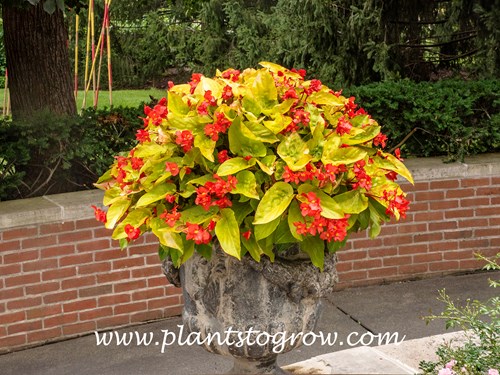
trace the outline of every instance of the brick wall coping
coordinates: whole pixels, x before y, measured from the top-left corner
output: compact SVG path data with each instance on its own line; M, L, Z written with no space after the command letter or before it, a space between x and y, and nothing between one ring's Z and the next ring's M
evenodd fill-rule
M102 206L103 191L97 190L89 190L76 192L50 195L34 198L0 202L0 230L10 228L49 223L94 218L93 210L89 207L93 204ZM463 162L443 163L440 157L409 159L404 162L412 173L416 182L421 181L439 180L468 177L479 177L495 175L500 176L500 153L471 156Z

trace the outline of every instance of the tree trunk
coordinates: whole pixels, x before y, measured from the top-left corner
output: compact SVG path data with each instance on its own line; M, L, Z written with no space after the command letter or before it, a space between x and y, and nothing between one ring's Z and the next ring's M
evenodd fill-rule
M72 115L76 114L76 105L74 99L69 59L67 30L64 21L63 13L58 9L51 15L44 11L40 2L37 6L16 7L4 4L2 10L5 49L8 71L12 113L15 119L28 117L41 110L47 110L56 114L65 114Z

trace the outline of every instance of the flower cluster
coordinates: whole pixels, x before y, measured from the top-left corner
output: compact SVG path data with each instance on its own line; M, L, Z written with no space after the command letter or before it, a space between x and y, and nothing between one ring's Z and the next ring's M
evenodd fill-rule
M384 189L383 196L384 200L390 203L389 204L386 210L386 214L393 216L399 215L403 218L406 218L406 212L409 208L410 203L402 194L398 194L397 190L388 191Z
M232 203L227 194L236 188L237 180L234 176L228 176L227 180L224 180L215 173L213 176L216 182L209 181L195 190L197 195L194 203L199 206L203 207L204 210L208 211L211 206L217 206L220 208L232 207Z
M106 212L94 206L95 218L114 231L112 237L125 246L146 232L152 232L160 242L162 256L170 256L176 265L182 264L196 251L209 256L211 242L216 236L224 252L239 259L247 254L257 261L264 255L274 259L275 245L308 242L308 252L314 264L321 268L323 257L313 252L337 251L351 233L369 228L372 236L379 234L381 222L405 217L409 204L396 180L399 175L412 182L412 176L403 163L398 149L394 155L383 151L388 141L377 122L355 103L355 97L344 98L341 91L333 91L317 79L307 80L304 69L289 69L264 61L261 69L226 70L211 78L195 72L188 83L179 85L169 82L168 95L151 108L145 107L144 127L136 133L137 145L128 152L116 157L114 164L95 185L105 191L104 204L111 208Z
M352 185L354 189L362 188L368 191L371 189L372 185L372 181L371 177L367 174L364 168L366 164L365 160L360 160L354 164L353 170L356 178L356 182Z
M348 222L349 215L347 214L343 219L329 219L322 216L321 215L322 210L320 200L314 192L302 193L297 199L302 202L299 207L304 220L302 221L293 222L297 232L300 235L308 235L315 236L319 235L319 238L328 242L335 241L339 242L343 241L347 234Z
M214 141L218 141L220 132L225 134L232 122L228 120L223 112L216 113L216 121L213 123L205 125L204 131L205 135Z
M337 175L342 173L347 172L346 166L342 164L338 165L329 164L325 165L319 162L316 166L310 163L306 165L305 170L294 172L287 166L284 167L284 172L282 177L285 182L290 182L299 185L300 183L304 183L308 181L318 181L320 186L323 186L328 183L335 183L336 181Z
M187 221L185 231L187 240L192 240L198 245L211 243L210 242L212 239L212 235L210 234L210 230L213 230L214 224L210 223L209 227L205 228L198 224L192 224ZM212 229L209 228L212 227Z

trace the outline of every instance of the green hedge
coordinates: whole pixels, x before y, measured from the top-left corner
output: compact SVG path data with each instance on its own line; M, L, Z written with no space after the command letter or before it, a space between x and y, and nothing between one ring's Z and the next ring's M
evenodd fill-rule
M135 108L119 108L111 110L86 110L81 116L56 118L53 114L41 113L27 122L0 121L0 200L16 199L93 188L92 183L109 168L115 155L124 150L131 148L135 142L135 132L143 125L139 118L143 113L143 106Z
M428 82L417 83L407 80L398 82L387 82L354 87L344 91L344 95L353 95L361 106L377 120L390 140L388 147L394 147L404 141L401 149L404 155L422 157L444 155L450 160L461 160L466 155L500 151L500 98L499 94L500 80L469 81L459 80L445 80L434 83Z

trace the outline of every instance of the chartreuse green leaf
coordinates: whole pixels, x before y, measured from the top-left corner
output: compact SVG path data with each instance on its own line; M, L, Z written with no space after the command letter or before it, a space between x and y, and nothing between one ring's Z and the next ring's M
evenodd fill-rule
M377 200L373 198L369 197L369 205L370 211L373 211L374 215L376 214L382 222L383 221L390 221L390 216L386 213L386 209L387 207L385 206Z
M208 160L212 162L214 162L214 151L217 143L203 133L199 133L194 136L194 146L199 148L200 151L203 156Z
M372 125L365 128L359 133L356 135L351 137L347 136L342 137L342 142L343 144L352 145L361 144L369 141L376 137L380 132L380 126L376 125Z
M162 183L153 187L151 190L140 197L136 204L136 207L143 207L162 199L168 194L173 194L176 190L176 185L169 183Z
M104 226L108 229L112 229L120 219L125 213L130 206L131 202L127 197L123 197L123 198L116 201L110 206L107 212L106 216L107 220Z
M245 111L253 113L256 116L260 115L263 111L271 109L278 103L277 98L277 90L271 73L265 70L260 70L255 72L255 76L251 79L251 84L245 92L242 102Z
M254 211L252 205L247 202L233 202L232 208L234 213L235 213L235 217L238 223L238 225L241 225L246 217L251 213Z
M295 102L295 99L286 99L286 100L279 104L278 104L271 108L267 109L263 109L263 113L268 116L273 116L279 114L281 115L287 113L291 108Z
M256 116L259 116L262 112L262 108L260 104L256 98L254 96L251 91L246 90L243 97L242 101L242 105L244 109L247 113L251 113Z
M124 225L129 224L136 228L140 226L145 222L147 218L151 216L152 209L150 208L137 208L130 212L129 212L122 222L121 221L120 225Z
M347 241L347 237L343 239L345 240L339 241L333 241L327 242L327 246L328 250L330 253L334 253L339 250L345 245Z
M168 257L169 257L170 253L170 249L167 247L161 244L160 244L158 249L158 253L160 260L161 261L162 261Z
M183 249L180 261L181 261L181 264L185 262L194 254L195 248L195 243L182 237L183 245Z
M209 174L205 174L205 175L198 177L192 179L187 182L189 184L205 185L206 182L210 181L214 181L213 175Z
M323 240L316 236L306 236L300 244L300 249L309 255L312 263L322 271L323 271L324 262L325 244Z
M112 234L112 238L117 240L128 237L124 230L125 226L129 224L136 228L140 227L146 220L151 214L151 209L147 208L140 208L132 211L128 213L124 219L118 224Z
M282 72L286 77L290 77L298 79L301 79L301 77L297 72L293 72L275 63L264 61L258 63L263 67L268 69L274 73Z
M213 120L209 115L201 116L196 115L194 116L176 116L172 114L168 114L168 125L173 129L190 130L193 132L197 132L205 124L211 123Z
M212 94L215 98L219 98L221 96L222 92L222 87L216 80L203 76L202 76L199 83L196 88L194 92L195 96L196 95L204 96L205 92L210 90Z
M156 230L158 231L153 231L154 233L158 238L161 244L177 250L182 253L184 251L182 238L180 234L172 231L166 230Z
M339 148L328 153L323 152L322 162L325 164L339 165L344 164L351 164L363 159L367 156L367 152L354 146L352 147Z
M241 259L241 246L239 225L238 224L233 211L229 208L221 209L221 217L217 223L215 227L215 233L220 244L223 250L229 255L236 257L237 259Z
M122 191L119 186L114 186L108 190L106 190L104 194L103 203L105 206L109 206L116 201L122 198L123 196L121 195Z
M156 161L152 162L151 160L147 160L143 168L147 166L147 176L142 182L142 186L147 190L151 189L154 184L166 173L165 168L165 159L160 159L160 161Z
M313 192L317 195L320 201L320 205L322 209L321 216L331 219L341 219L345 216L341 206L331 197L325 193L320 189L312 185L308 184L302 184L298 189L298 194Z
M287 219L290 232L294 238L300 241L303 239L301 235L297 233L297 229L293 223L299 222L303 222L304 221L304 217L302 216L300 208L298 202L295 200L293 200L290 205L288 212L288 217Z
M182 211L181 214L181 220L184 222L188 222L194 224L201 224L211 219L215 215L217 211L217 207L210 207L208 211L203 208L204 207L198 206L194 206L189 208Z
M255 176L252 172L248 171L242 171L237 173L236 177L237 181L236 188L231 191L232 194L241 194L247 197L255 199L260 199L257 190L257 184Z
M181 184L180 190L179 191L179 195L183 197L184 198L188 198L193 195L196 191L196 189L193 185L189 184Z
M181 95L170 90L168 93L168 111L173 114L178 115L184 116L188 114L190 110L189 106L183 100Z
M347 230L349 230L352 228L356 231L360 229L359 216L361 215L357 214L350 214L350 215L347 221L348 223Z
M321 134L317 137L319 138L314 138L314 134L313 137L307 141L307 145L310 151L310 154L312 158L311 162L315 163L321 160L323 151L324 139L322 134ZM320 128L320 126L317 126L315 132L316 134L316 130Z
M252 257L256 262L260 262L261 255L263 252L260 246L253 235L247 240L244 238L242 238L242 244L245 249L249 252Z
M149 142L138 145L135 149L134 156L141 158L147 158L152 157L159 158L162 156L170 157L173 151L168 147L163 146L156 143Z
M341 142L341 138L334 134L331 134L323 143L323 151L322 158L323 160L327 160L340 148Z
M94 185L95 186L100 189L103 190L107 189L105 188L107 187L101 186L101 183L106 182L112 179L111 170L112 169L108 169L104 174L100 176L98 180Z
M122 250L128 247L128 240L125 238L121 238L120 240L119 238L119 243L120 247Z
M323 116L324 116L328 123L332 124L336 124L338 120L343 114L342 112L337 110L338 109L332 108L332 110L330 111L326 109L328 108L324 108Z
M309 150L306 141L305 143L297 132L294 132L289 135L285 137L283 141L279 144L277 148L277 152L279 155L286 163L289 168L294 171L297 171L305 167L310 161L313 157L309 154Z
M254 226L254 233L257 240L260 240L269 236L275 231L281 220L281 217L277 217L277 218L266 224L259 224Z
M408 181L413 184L414 183L413 178L410 172L407 168L401 161L391 154L382 152L382 157L378 157L375 159L376 165L381 168L397 172L398 174L402 176Z
M160 218L153 218L150 222L150 226L153 233L155 235L158 237L160 243L166 247L176 249L182 253L184 250L183 241L181 235L177 233L170 227Z
M322 113L317 108L313 107L310 112L311 120L309 124L310 127L312 132L313 138L315 140L318 142L324 140L324 136L325 122L324 118L322 117Z
M374 213L370 210L371 226L370 224L369 232L369 236L373 239L379 235L381 231L381 223L375 219L378 219L378 217L372 214Z
M320 92L315 92L308 96L306 100L307 102L311 103L315 103L321 105L325 105L330 106L335 108L339 108L344 106L344 101L340 98L329 92L323 91L318 91Z
M241 157L235 157L230 159L229 159L222 163L217 170L217 174L220 176L232 175L238 172L251 167L256 164L254 158L249 161Z
M259 122L257 121L247 121L242 124L242 128L244 135L251 139L267 143L274 143L278 141L278 139L273 132Z
M259 70L256 75L252 84L252 91L255 99L259 102L260 106L264 109L268 109L274 107L277 103L277 89L275 85L274 79L271 74L271 73L265 70Z
M275 255L273 251L274 247L274 243L273 236L269 236L257 242L262 250L263 254L267 255L270 259L272 263L275 259Z
M264 157L267 153L267 149L265 145L260 141L248 138L244 133L240 118L238 116L233 122L231 126L228 131L229 146L231 153L242 156L246 156L250 155L254 157ZM248 133L249 131L247 128L246 130Z
M390 220L390 216L386 214L386 207L373 198L369 198L368 206L369 208L369 215L370 225L369 234L371 238L375 238L380 234L381 228L381 222Z
M333 199L339 206L343 212L350 214L357 214L365 210L368 206L368 198L358 190L352 190L338 195L333 198Z
M363 211L358 215L357 216L357 220L359 223L359 228L360 230L364 230L367 228L368 228L370 221L370 210L368 209L366 209Z
M191 90L191 86L187 83L185 84L178 84L170 88L169 91L170 93L170 91L181 94L185 94L185 95L189 94Z
M279 224L274 233L274 235L273 239L275 244L286 244L293 243L297 242L297 240L292 234L290 230L288 221L286 220L281 220Z
M370 120L370 116L366 115L358 115L350 119L351 124L355 127L359 128L363 128L367 125L368 125Z
M254 222L253 224L265 224L270 222L280 216L288 207L294 196L294 192L291 185L282 181L278 181L265 193L256 210Z
M171 248L169 248L169 255L171 259L174 266L178 268L179 268L182 262L181 263L181 259L182 253L178 250Z
M274 172L274 164L276 160L276 156L274 155L268 155L260 159L256 159L257 164L258 164L262 171L271 176Z
M269 129L272 133L277 134L279 133L283 130L289 125L292 120L289 116L285 116L280 113L277 113L272 115L272 120L263 121L264 126Z

